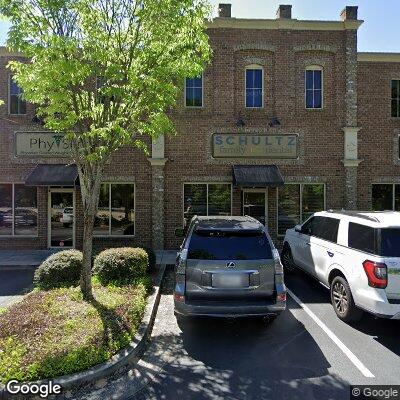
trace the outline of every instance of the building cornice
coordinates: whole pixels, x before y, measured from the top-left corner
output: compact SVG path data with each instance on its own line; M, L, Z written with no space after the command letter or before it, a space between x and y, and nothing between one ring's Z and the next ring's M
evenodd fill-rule
M219 17L207 23L209 29L222 28L245 29L260 29L271 30L275 29L290 30L336 31L351 30L356 30L361 26L364 21L360 20L334 21L315 21L291 19L250 19L228 18L221 18Z
M400 63L400 53L389 53L367 52L359 52L357 57L359 62L396 62Z

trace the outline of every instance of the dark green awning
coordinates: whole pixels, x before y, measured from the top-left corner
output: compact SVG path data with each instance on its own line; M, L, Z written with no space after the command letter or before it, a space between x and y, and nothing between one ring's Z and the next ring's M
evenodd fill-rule
M279 169L276 165L238 165L233 167L233 177L234 185L240 187L252 187L256 188L275 187L284 185L284 180Z
M35 168L29 175L25 181L25 185L30 186L75 186L79 185L78 172L77 166L74 164L67 165L63 164L38 164Z

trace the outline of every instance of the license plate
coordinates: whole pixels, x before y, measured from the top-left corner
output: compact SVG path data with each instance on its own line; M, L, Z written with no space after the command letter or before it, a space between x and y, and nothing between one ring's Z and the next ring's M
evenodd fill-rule
M227 288L248 287L249 285L249 274L212 274L212 286L220 288Z

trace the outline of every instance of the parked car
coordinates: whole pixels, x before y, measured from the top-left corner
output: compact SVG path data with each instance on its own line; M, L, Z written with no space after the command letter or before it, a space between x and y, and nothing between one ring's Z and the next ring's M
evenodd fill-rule
M72 225L73 221L73 215L74 211L73 207L65 207L63 211L60 220L60 222L62 222L64 227L68 227Z
M283 277L283 269L279 255L265 227L255 219L247 216L233 217L220 216L216 217L196 217L192 219L185 238L177 257L175 269L175 283L174 292L175 314L179 316L213 316L224 317L257 316L268 317L272 320L284 310L286 305L286 290Z
M282 259L286 270L291 271L297 268L311 275L330 289L332 305L338 317L347 322L360 319L364 310L378 317L400 319L400 212L371 212L327 211L316 213L301 225L287 231L283 244Z

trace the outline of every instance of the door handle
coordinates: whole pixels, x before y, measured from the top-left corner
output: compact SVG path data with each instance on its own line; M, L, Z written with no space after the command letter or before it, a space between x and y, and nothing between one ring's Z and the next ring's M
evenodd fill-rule
M311 246L310 242L306 242L307 247L308 246Z
M331 257L335 256L333 255L335 254L329 251L327 251L328 255Z

